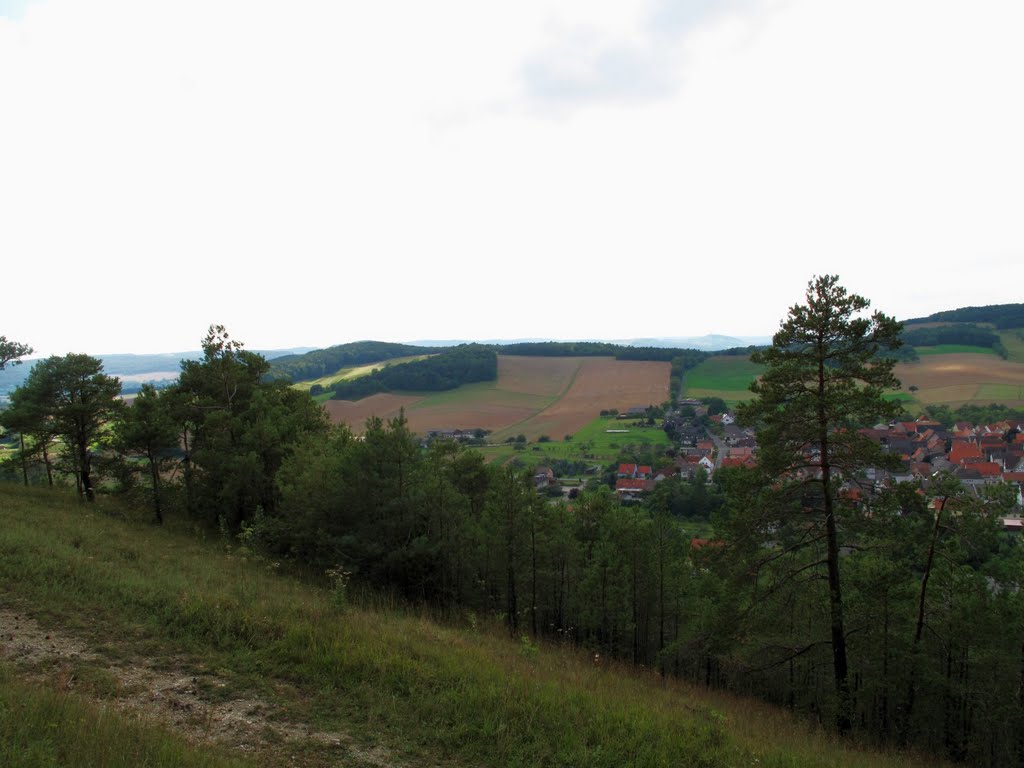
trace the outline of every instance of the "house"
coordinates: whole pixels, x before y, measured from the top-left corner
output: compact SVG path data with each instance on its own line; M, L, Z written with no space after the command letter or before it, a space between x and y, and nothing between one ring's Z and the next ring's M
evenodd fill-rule
M730 456L723 459L721 465L723 468L736 467L751 468L755 467L757 463L756 460L752 454L748 454L744 456Z
M1024 532L1024 521L1019 518L1002 518L1002 526L1004 531L1018 533Z
M548 487L556 484L557 480L552 469L545 466L538 466L534 469L533 476L533 483L536 490L543 490Z
M967 460L972 458L980 461L984 459L980 446L976 442L954 439L949 454L949 461L956 465L962 466L967 463Z
M621 500L625 501L638 499L650 489L650 481L632 478L620 478L616 480L615 492Z
M645 480L649 478L652 473L651 467L646 465L629 464L625 463L618 466L617 478L624 478Z

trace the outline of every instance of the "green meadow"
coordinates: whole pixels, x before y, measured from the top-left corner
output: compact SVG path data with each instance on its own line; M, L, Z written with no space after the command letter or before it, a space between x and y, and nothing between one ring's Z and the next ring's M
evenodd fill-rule
M944 345L924 346L915 346L914 349L919 357L948 354L983 354L995 356L998 354L991 348L971 345L951 344L942 344Z
M709 358L685 373L683 396L692 398L711 397L718 397L732 405L750 398L749 385L764 371L763 367L750 361L749 357L736 355L720 355Z
M614 416L597 418L565 440L566 435L550 435L551 441L525 443L518 447L514 443L489 446L480 450L492 461L506 461L517 457L530 465L545 464L554 459L576 460L602 464L613 462L621 455L653 449L662 450L671 446L671 441L659 424L652 426L635 426L635 419L618 419Z
M1008 354L1007 359L1012 362L1024 363L1024 330L1020 329L1013 329L999 332L1000 339Z

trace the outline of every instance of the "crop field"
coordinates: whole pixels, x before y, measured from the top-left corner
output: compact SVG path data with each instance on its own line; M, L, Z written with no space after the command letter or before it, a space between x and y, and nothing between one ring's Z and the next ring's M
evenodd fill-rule
M595 419L601 410L615 408L621 411L639 405L662 404L668 397L669 363L615 360L611 358L498 356L498 380L464 386L452 391L439 393L378 394L358 401L328 401L325 405L333 422L347 423L357 430L373 415L386 419L396 416L403 407L412 430L420 434L432 429L487 429L493 432L492 439L499 440L522 433L532 441L545 434L555 439L574 433Z
M1008 353L1008 358L1010 362L1024 363L1024 330L1019 329L1013 330L1004 330L999 333L1001 341Z
M920 358L935 355L958 354L977 354L996 355L996 351L991 348L978 346L957 344L942 344L944 345L924 346L915 346L914 349Z
M750 361L749 357L734 355L722 355L709 358L685 374L684 396L696 398L707 397L719 397L731 405L752 398L748 386L763 372L763 367Z
M954 406L971 403L985 405L995 402L1012 407L1024 407L1024 364L999 358L988 354L962 353L926 356L917 362L898 364L894 370L895 375L902 381L904 393L912 386L918 387L914 394L918 402L924 405L944 403Z

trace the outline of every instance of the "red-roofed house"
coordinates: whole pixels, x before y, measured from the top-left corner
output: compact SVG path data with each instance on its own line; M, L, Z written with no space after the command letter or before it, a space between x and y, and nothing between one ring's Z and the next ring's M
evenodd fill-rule
M649 489L649 485L648 481L634 478L619 478L616 482L615 491L621 499L633 499L637 498Z
M980 448L976 443L963 441L954 441L950 450L949 459L953 464L963 465L966 459L973 458L979 460L983 460L983 455Z
M978 472L984 478L988 478L999 479L1002 474L1002 467L997 462L980 462L970 464L970 468Z
M620 464L617 475L619 478L646 479L651 475L652 471L650 466L633 464Z

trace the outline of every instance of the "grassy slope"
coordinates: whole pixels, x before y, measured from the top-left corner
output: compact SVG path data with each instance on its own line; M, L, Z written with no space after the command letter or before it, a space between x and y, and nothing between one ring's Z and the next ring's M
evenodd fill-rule
M778 710L595 663L584 655L472 629L458 630L397 610L342 609L329 593L282 575L266 563L220 541L203 542L190 534L148 527L105 500L85 508L65 496L0 485L0 603L29 613L53 631L72 632L114 664L142 657L187 668L213 696L258 695L278 719L348 734L361 749L348 754L301 745L260 745L254 756L261 764L369 764L358 758L372 748L376 764L648 766L906 766L932 764L851 749L813 731ZM20 686L4 686L8 710L27 711L37 694ZM53 714L43 714L25 743L45 740ZM76 764L114 764L85 758ZM92 717L90 708L68 721ZM43 760L25 765L60 764Z
M11 667L0 664L0 764L8 768L38 768L63 766L117 768L136 768L140 766L175 768L240 768L256 764L238 757L230 757L208 747L196 747L158 724L120 713L79 696L38 683L31 683L17 677Z

